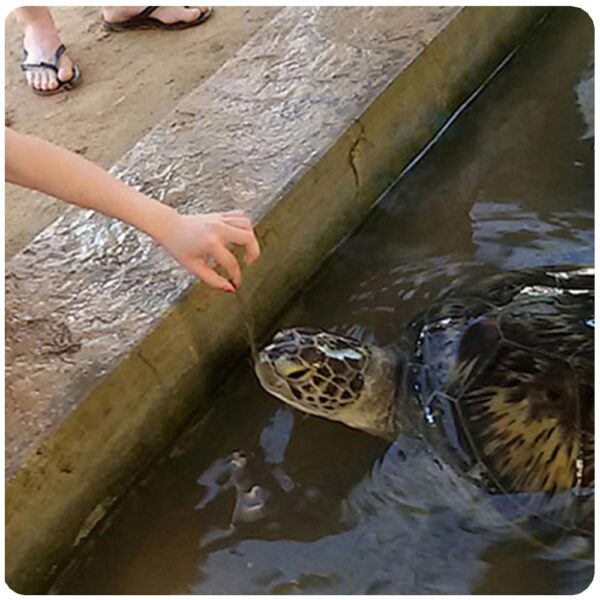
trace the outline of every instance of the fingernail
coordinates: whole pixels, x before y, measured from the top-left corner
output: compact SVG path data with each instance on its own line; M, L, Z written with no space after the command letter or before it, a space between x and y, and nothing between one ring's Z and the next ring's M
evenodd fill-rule
M235 293L236 291L235 287L231 286L227 286L229 287L224 288L224 292L225 291L229 293Z

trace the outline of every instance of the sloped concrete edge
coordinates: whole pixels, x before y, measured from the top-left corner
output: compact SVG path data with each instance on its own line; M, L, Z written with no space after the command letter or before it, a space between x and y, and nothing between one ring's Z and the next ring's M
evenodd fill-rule
M211 393L245 351L244 330L245 314L236 298L212 292L196 285L182 300L173 305L155 329L93 388L61 427L49 437L9 481L6 488L6 579L12 589L23 594L42 591L57 568L64 563L76 542L101 518L109 504L123 492L134 475L164 449L193 414L208 410L211 404ZM315 270L328 252L359 224L377 198L455 110L546 12L543 8L464 8L358 118L349 123L345 134L289 188L256 227L264 251L258 264L245 275L243 301L252 308L256 333L260 333ZM202 354L197 353L198 339L204 348Z

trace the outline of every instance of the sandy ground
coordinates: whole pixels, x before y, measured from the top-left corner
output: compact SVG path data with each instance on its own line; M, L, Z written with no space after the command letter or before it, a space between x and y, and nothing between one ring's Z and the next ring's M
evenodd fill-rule
M33 133L77 152L105 167L112 164L174 106L179 100L214 72L248 40L256 30L273 17L279 9L271 7L230 7L216 8L211 18L199 27L177 32L147 31L112 33L105 31L99 20L99 10L94 7L62 7L51 10L70 54L82 71L82 80L75 90L50 97L38 97L29 90L20 71L21 39L14 17L10 14L6 21L6 78L5 83L7 124L23 132ZM66 205L41 194L7 184L5 239L7 259L26 245L31 238L62 213Z

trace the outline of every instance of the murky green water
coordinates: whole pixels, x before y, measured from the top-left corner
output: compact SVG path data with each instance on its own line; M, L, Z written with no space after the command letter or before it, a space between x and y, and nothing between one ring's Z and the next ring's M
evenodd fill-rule
M440 489L416 442L403 438L392 446L344 426L291 412L260 390L249 365L243 365L215 400L216 408L205 427L192 429L129 496L88 545L83 558L59 583L58 593L468 593L570 593L585 589L593 576L592 540L560 530L528 537L523 529L507 527L487 506L469 502L457 492ZM292 324L320 327L380 344L393 343L410 319L447 289L497 271L526 266L593 261L593 138L589 128L591 99L593 32L591 23L576 9L556 13L412 171L385 197L361 229L337 250L274 328Z

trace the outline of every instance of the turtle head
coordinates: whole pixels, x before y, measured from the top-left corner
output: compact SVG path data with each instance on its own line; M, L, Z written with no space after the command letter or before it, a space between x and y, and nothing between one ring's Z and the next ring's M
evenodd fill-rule
M349 426L386 438L392 438L394 434L393 413L396 364L394 353L372 345L366 345L354 339L317 330L301 329L288 329L279 332L259 353L254 367L259 380L266 391L295 408L311 414L342 422Z

